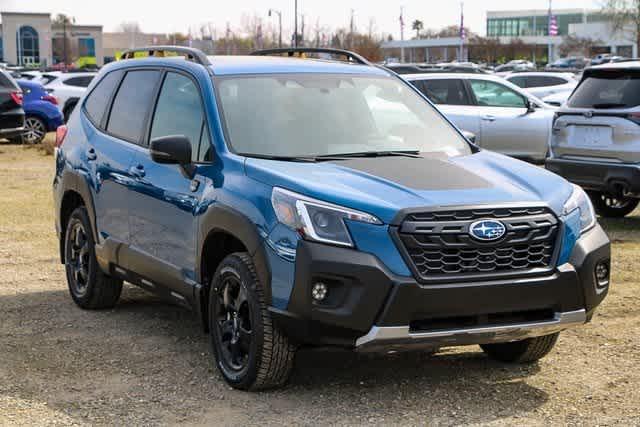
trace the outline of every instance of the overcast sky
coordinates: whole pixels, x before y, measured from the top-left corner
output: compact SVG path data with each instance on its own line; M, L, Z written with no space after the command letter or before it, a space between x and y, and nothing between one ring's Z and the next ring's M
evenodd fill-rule
M121 21L137 21L144 32L168 33L176 31L187 32L190 25L194 32L203 23L212 22L219 36L223 34L226 23L230 22L232 28L240 29L243 16L259 15L268 20L267 11L271 7L282 11L284 32L289 33L293 27L294 0L175 0L171 1L153 0L0 0L0 11L11 11L64 13L75 17L78 24L103 25L105 31L114 31ZM356 28L362 32L368 29L371 18L375 19L375 31L393 34L398 39L400 33L398 20L401 6L404 6L407 38L413 33L410 29L411 22L416 19L422 20L427 28L437 28L460 23L460 2L448 0L299 0L299 13L304 14L309 30L319 21L320 25L332 28L348 26L350 14L354 9ZM535 9L548 9L548 0L466 0L464 4L465 12L465 25L475 32L484 35L486 10ZM553 8L599 8L603 0L553 0ZM163 3L172 6L166 8ZM277 18L272 18L274 25Z

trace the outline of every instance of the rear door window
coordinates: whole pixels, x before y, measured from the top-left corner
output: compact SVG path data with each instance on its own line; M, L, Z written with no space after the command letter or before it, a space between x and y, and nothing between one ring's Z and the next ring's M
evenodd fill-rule
M632 108L640 105L640 74L634 74L615 72L610 73L599 73L585 78L578 86L568 102L568 106L575 108L594 108L599 109Z
M418 89L434 103L436 104L455 105L470 105L471 103L467 94L462 80L458 79L430 79L416 82Z
M528 87L527 77L523 76L518 76L516 77L512 77L508 79L510 82L522 88L524 88Z
M84 104L85 110L90 119L96 126L100 127L104 114L107 109L109 100L110 100L112 95L121 79L123 73L120 71L113 71L115 72L108 73L95 87L88 96Z
M142 137L147 117L153 102L153 95L160 76L160 71L156 70L137 70L127 72L117 93L113 103L106 131L115 136L134 143L139 143Z
M0 72L0 89L18 89L18 86L13 78L3 72Z

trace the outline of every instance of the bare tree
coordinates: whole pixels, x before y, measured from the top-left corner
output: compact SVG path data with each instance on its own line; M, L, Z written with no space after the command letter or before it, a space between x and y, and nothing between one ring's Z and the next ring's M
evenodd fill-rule
M602 44L602 41L593 39L588 37L581 37L570 35L568 35L563 38L563 42L559 47L559 52L561 56L570 56L570 55L587 57L591 56L592 49L597 46Z
M607 0L603 8L602 12L605 16L609 17L613 27L613 31L621 36L625 39L636 44L640 49L640 0Z
M141 31L140 27L138 23L134 21L130 21L126 22L122 22L122 23L118 25L117 30L118 31L126 33L141 33Z

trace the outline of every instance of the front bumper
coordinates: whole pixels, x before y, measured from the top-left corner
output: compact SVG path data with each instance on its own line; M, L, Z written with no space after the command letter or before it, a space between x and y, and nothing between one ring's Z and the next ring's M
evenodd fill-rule
M505 342L553 333L588 321L607 293L608 287L598 287L594 272L597 262L610 263L610 243L604 231L598 226L578 239L569 261L545 275L525 278L432 284L419 284L413 278L393 274L373 255L354 250L301 241L297 251L294 286L286 310L271 309L276 321L287 334L299 343L315 345L335 345L369 351ZM313 302L310 289L316 282L324 282L329 288L328 297L321 303Z
M590 190L606 192L616 194L623 192L634 195L640 195L640 165L632 164L624 164L590 161L574 160L550 158L546 162L546 169L557 174L574 183Z

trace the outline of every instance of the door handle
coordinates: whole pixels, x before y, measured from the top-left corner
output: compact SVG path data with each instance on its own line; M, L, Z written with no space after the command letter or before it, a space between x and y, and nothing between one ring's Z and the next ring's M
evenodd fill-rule
M496 120L496 117L492 115L486 115L482 117L483 122L484 121L487 121L492 122Z
M89 148L87 151L86 156L87 154L87 159L90 161L96 160L97 156L96 152L94 148Z
M138 164L137 166L131 167L129 171L132 176L139 178L143 178L145 175L145 170L143 165L142 164Z

